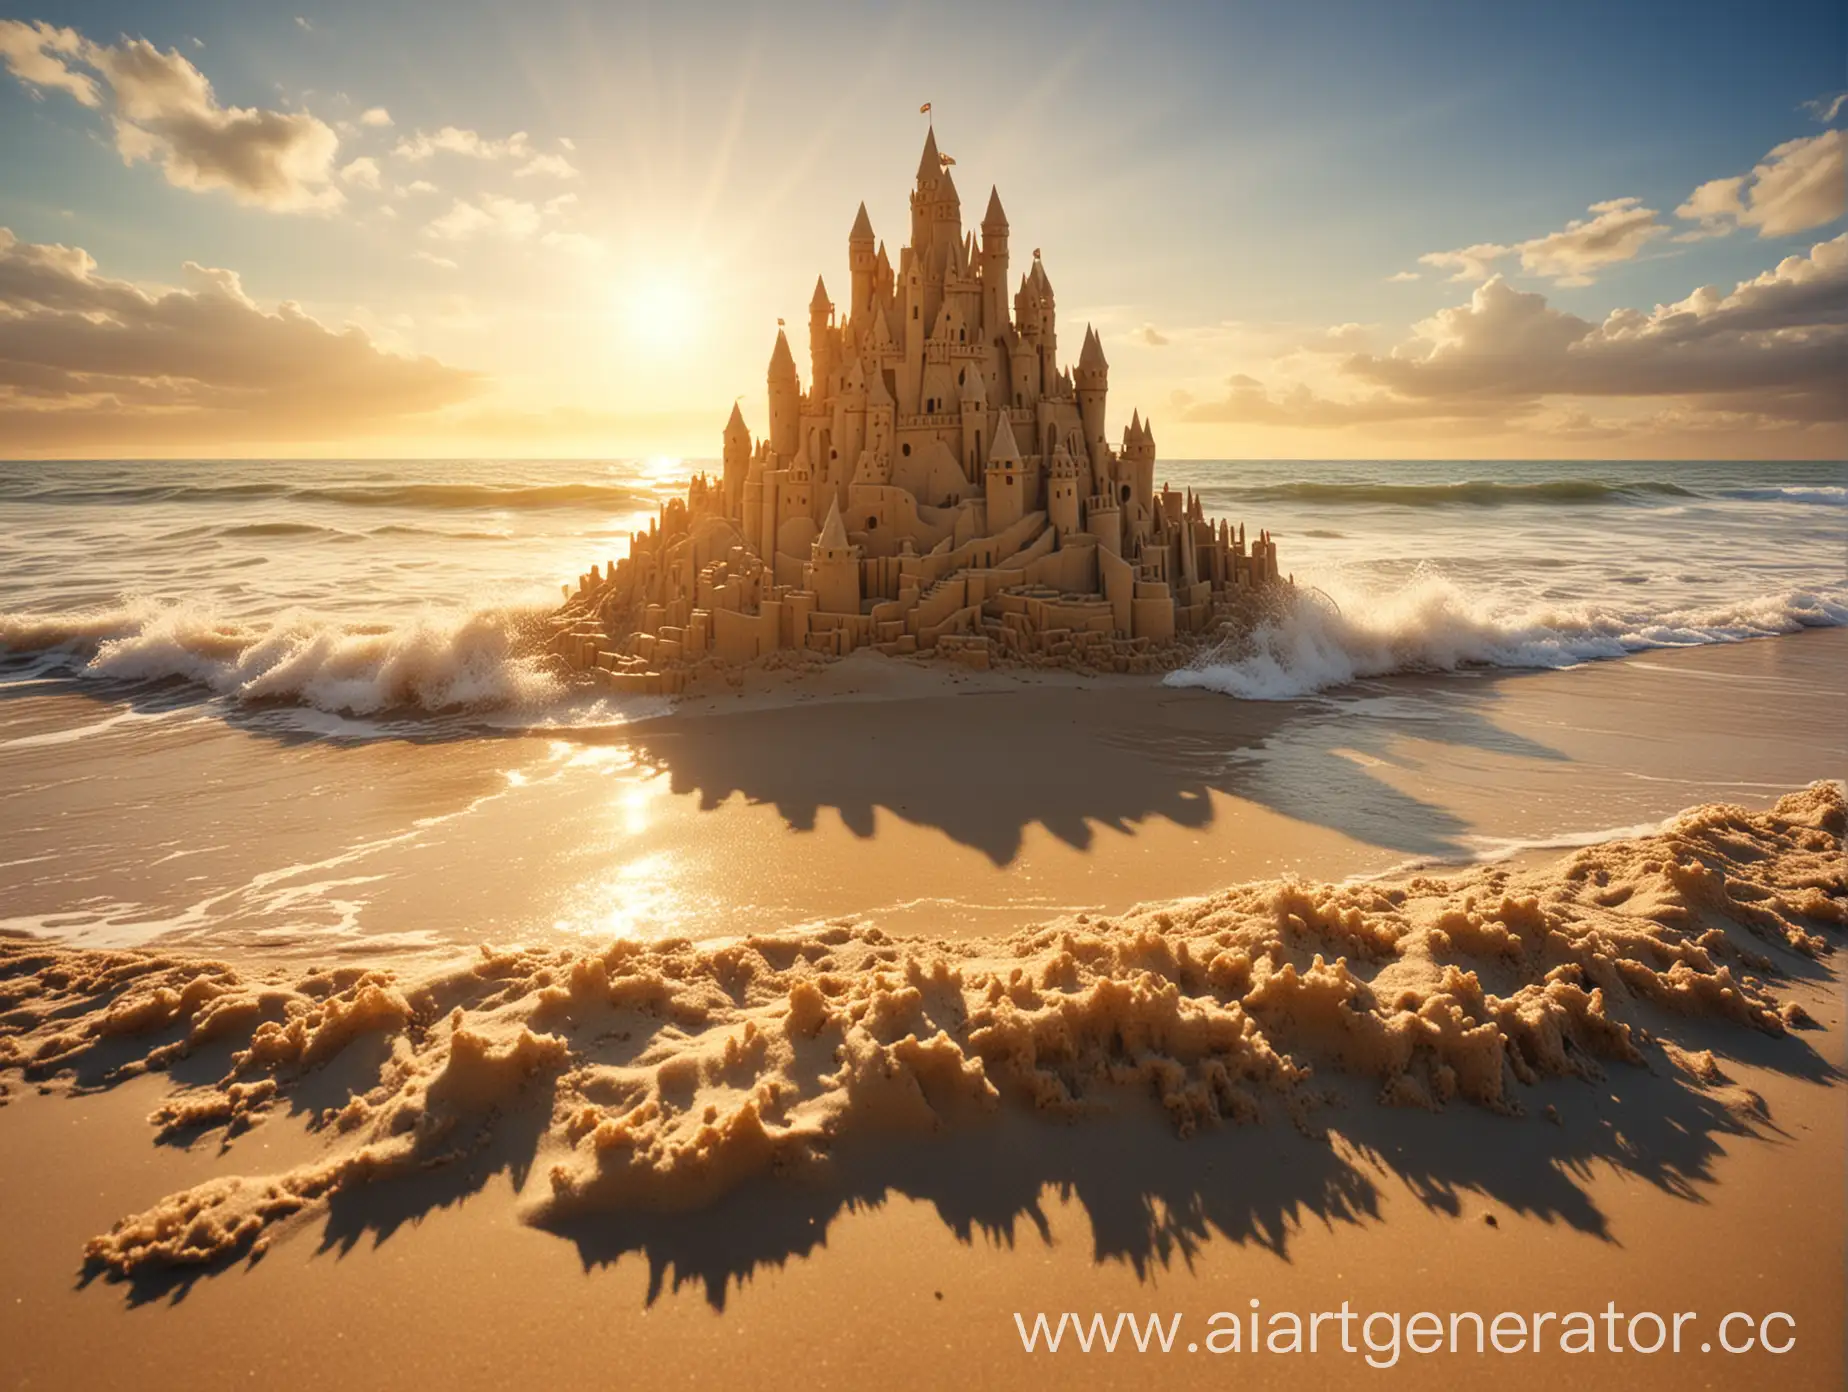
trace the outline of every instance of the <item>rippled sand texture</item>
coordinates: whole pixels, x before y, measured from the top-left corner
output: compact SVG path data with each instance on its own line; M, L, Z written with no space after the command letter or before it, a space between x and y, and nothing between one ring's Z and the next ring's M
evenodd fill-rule
M416 978L358 967L275 980L220 964L11 941L0 946L0 1071L89 1090L165 1069L173 1086L149 1124L162 1137L219 1129L226 1145L284 1101L312 1096L324 1153L280 1174L225 1175L155 1202L92 1239L84 1256L92 1270L139 1281L256 1252L339 1196L388 1177L436 1175L518 1131L531 1147L534 1177L518 1200L528 1222L562 1228L605 1214L699 1208L749 1181L824 1183L837 1154L900 1155L884 1141L978 1130L1011 1112L1106 1128L1154 1100L1180 1135L1220 1124L1287 1123L1315 1135L1339 1103L1436 1110L1458 1102L1519 1118L1524 1087L1546 1078L1600 1079L1607 1068L1649 1068L1703 1093L1747 1130L1762 1109L1708 1054L1676 1041L1693 1021L1778 1036L1809 1021L1781 992L1794 970L1835 950L1848 912L1842 788L1819 782L1759 814L1720 804L1689 810L1657 834L1581 849L1551 864L1338 885L1274 879L1090 922L1082 915L995 940L900 940L847 926L712 945L619 943L600 953L496 952Z

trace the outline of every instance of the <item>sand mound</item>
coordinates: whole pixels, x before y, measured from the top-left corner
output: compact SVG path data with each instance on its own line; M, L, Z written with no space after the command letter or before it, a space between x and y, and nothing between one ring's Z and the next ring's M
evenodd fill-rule
M1666 1065L1698 1081L1718 1066L1670 1038L1677 1020L1698 1017L1779 1035L1802 1014L1772 992L1779 961L1830 953L1848 912L1842 788L1818 783L1760 814L1720 804L1688 811L1656 835L1578 850L1550 866L1335 885L1271 880L1093 922L1081 915L994 941L891 940L875 928L845 926L710 945L620 942L592 955L482 948L478 959L412 979L382 969L317 972L295 981L259 980L221 964L0 941L0 1071L91 1086L187 1060L189 1074L222 1053L219 1081L177 1091L150 1119L164 1133L248 1127L311 1080L344 1079L344 1104L319 1112L326 1158L277 1176L225 1178L170 1196L89 1243L88 1261L118 1275L162 1265L217 1262L261 1246L280 1220L315 1212L340 1190L470 1156L516 1114L541 1122L537 1174L521 1200L536 1223L614 1209L676 1210L706 1204L752 1176L821 1166L840 1143L976 1126L1004 1107L1088 1119L1157 1101L1183 1135L1205 1124L1285 1119L1311 1130L1330 1074L1367 1080L1382 1105L1440 1108L1455 1098L1516 1116L1522 1086L1546 1076L1598 1077L1605 1062Z

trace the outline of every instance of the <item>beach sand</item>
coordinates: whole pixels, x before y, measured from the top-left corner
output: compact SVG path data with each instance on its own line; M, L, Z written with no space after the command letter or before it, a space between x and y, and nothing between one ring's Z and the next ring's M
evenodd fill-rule
M904 680L767 694L617 731L544 739L289 741L236 722L191 722L114 760L114 783L68 773L9 861L51 850L89 870L99 904L61 935L87 949L148 944L174 996L150 992L136 962L9 945L0 1016L0 1213L0 1365L9 1386L603 1385L1317 1385L1365 1375L1443 1386L1552 1384L1575 1373L1647 1387L1838 1386L1843 1368L1844 997L1839 973L1841 829L1816 793L1772 832L1762 814L1780 794L1842 771L1840 632L1538 674L1394 679L1318 701L1261 706L1136 682L1028 687L985 680L928 696ZM1187 1354L1217 1311L1251 1312L1300 1311L1696 1311L1685 1354L1411 1354L1378 1372L1358 1353L1287 1353ZM1014 1314L1183 1315L1175 1353L1023 1353ZM1056 1096L1008 1072L1002 1036L975 1037L981 1010L1043 1015L1059 991L1085 997ZM1491 997L1530 1003L1484 1036L1435 1023L1400 1068L1382 1025L1356 1045L1348 1015L1383 1020L1472 994L1436 974L1449 953ZM1676 810L1721 799L1745 807L1676 834L1682 860L1726 859L1728 879L1675 881L1649 835ZM1590 976L1552 980L1524 895L1565 906ZM1287 960L1303 984L1276 1005L1245 1001L1273 1055L1315 1065L1302 1080L1219 1020ZM1789 1353L1720 1353L1715 1327L1730 1310L1795 1320ZM1380 894L1423 883L1419 952L1382 948ZM6 902L15 929L72 906L26 864ZM1266 921L1239 940L1251 966L1172 957L1172 943ZM187 1192L225 1201L204 1220L111 1226ZM1276 898L1283 873L1336 882L1307 901L1356 905L1357 923ZM855 1027L878 1045L848 1082L827 1082ZM24 747L24 786L56 782L51 745ZM47 732L79 720L64 696L30 698ZM787 1139L769 1145L734 1123L746 1101ZM1060 932L1114 945L1060 967ZM1501 855L1475 870L1410 870L1406 864ZM77 983L108 960L122 980L87 995ZM787 973L839 977L810 1000ZM653 1154L647 1176L598 1157ZM1483 1049L1532 1059L1484 1073ZM1801 936L1766 935L1766 905ZM647 946L663 930L708 946ZM266 828L261 866L242 828ZM793 1091L765 1108L763 1078Z

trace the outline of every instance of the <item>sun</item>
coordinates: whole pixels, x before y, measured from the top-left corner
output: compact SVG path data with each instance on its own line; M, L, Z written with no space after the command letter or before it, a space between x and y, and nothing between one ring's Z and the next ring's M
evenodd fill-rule
M638 348L654 354L678 355L690 347L698 336L705 306L690 277L674 269L660 268L636 275L617 286L614 292L625 336Z

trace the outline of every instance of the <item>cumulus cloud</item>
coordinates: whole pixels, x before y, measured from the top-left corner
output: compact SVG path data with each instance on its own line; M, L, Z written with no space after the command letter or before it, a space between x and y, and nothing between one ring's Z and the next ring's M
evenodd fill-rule
M361 113L359 121L363 126L382 128L393 126L393 119L387 109L381 106L374 106Z
M82 248L24 242L0 227L0 438L26 451L314 439L380 429L469 398L483 385L479 376L428 358L386 353L360 328L331 329L289 301L267 310L247 294L235 272L187 264L182 288L150 289L99 274L95 261Z
M511 240L528 239L540 230L543 214L533 203L486 193L477 202L455 199L450 210L430 223L426 230L429 235L445 240L460 241L482 236L496 236Z
M532 154L529 138L525 132L517 132L502 140L489 139L472 130L450 126L445 126L434 132L419 131L400 141L393 152L399 157L413 161L427 160L439 152L486 160L497 160L505 158L529 158Z
M1415 326L1412 338L1385 356L1358 352L1341 363L1341 376L1356 389L1339 397L1298 384L1272 389L1246 373L1232 377L1223 398L1189 406L1185 419L1328 428L1396 421L1474 422L1479 429L1498 429L1536 418L1545 408L1570 412L1573 399L1656 401L1684 424L1706 419L1835 430L1848 420L1848 399L1839 388L1848 360L1848 234L1841 235L1728 290L1710 285L1654 310L1618 309L1599 323L1562 311L1539 293L1519 291L1497 274L1475 290L1468 303L1447 308Z
M440 269L453 271L459 269L459 263L452 259L441 256L424 249L418 249L412 253L414 259L425 262Z
M1738 227L1755 228L1760 237L1776 237L1808 231L1842 217L1847 199L1844 153L1848 148L1848 133L1838 129L1781 143L1770 151L1749 174L1713 180L1698 186L1677 212L1680 217L1699 223L1700 231L1691 235L1726 235Z
M361 157L344 166L340 171L341 179L350 184L376 191L381 187L381 171L377 161L370 157Z
M1168 346L1171 342L1170 338L1155 328L1152 323L1146 323L1130 334L1131 340L1146 346L1159 347Z
M563 156L551 154L537 156L515 171L515 177L525 177L540 175L562 178L577 178L579 171Z
M1403 270L1386 277L1387 283L1404 283L1418 281L1422 278L1419 272L1407 270Z
M1496 262L1517 256L1523 270L1567 286L1587 286L1603 268L1633 259L1649 242L1666 231L1655 210L1644 206L1639 198L1627 197L1593 203L1588 209L1589 217L1571 220L1563 229L1510 245L1481 243L1451 251L1429 253L1419 258L1422 264L1453 272L1448 278L1455 282L1482 281L1496 273Z
M1827 124L1833 122L1848 103L1848 91L1838 91L1801 104L1801 108L1819 123Z
M222 105L202 72L176 50L163 51L145 40L128 38L115 45L96 44L72 29L0 20L0 57L15 76L35 91L62 90L87 107L101 108L108 93L116 148L127 163L145 160L159 165L171 185L194 191L225 190L240 202L277 211L324 211L340 205L343 196L333 182L338 137L332 128L311 114Z

